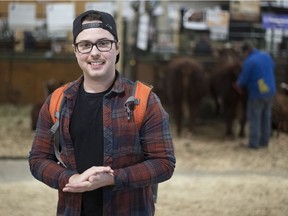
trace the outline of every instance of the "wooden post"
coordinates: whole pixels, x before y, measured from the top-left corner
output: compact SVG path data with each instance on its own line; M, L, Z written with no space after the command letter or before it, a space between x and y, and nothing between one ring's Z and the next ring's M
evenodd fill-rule
M124 42L123 33L123 24L122 7L122 1L117 1L117 17L116 21L117 27L118 39L120 42L120 58L117 64L116 63L116 68L121 74L123 71L123 58L124 60L123 52L124 48L123 47L121 48L122 45L125 45L121 43Z

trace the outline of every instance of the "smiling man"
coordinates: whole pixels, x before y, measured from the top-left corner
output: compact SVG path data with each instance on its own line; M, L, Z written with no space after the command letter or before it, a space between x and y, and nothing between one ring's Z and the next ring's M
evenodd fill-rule
M155 209L152 191L152 185L168 180L173 175L175 164L174 150L169 125L169 116L163 108L157 95L152 91L149 95L145 114L140 130L131 118L124 105L126 101L132 94L134 83L121 75L114 67L119 58L120 44L117 34L115 20L109 13L91 10L78 16L73 23L73 34L74 38L73 45L76 58L83 75L77 80L70 83L64 92L64 101L60 115L59 137L61 150L59 163L54 152L54 141L49 132L54 123L49 113L50 95L47 99L40 112L35 136L30 153L29 159L30 169L34 177L53 188L58 189L59 197L57 211L57 215L74 216L97 216L101 215L114 216L149 216L154 215Z

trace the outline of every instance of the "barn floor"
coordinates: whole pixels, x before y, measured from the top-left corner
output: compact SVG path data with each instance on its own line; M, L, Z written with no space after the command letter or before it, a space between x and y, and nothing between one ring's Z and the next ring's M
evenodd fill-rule
M177 161L175 172L171 179L159 185L158 194L158 201L156 205L156 216L168 216L172 215L183 216L263 216L287 216L288 208L288 136L284 134L273 135L269 149L250 150L243 147L240 143L245 143L245 139L226 140L222 136L224 129L221 122L206 120L198 123L193 134L185 133L181 139L174 135L174 142ZM30 129L30 123L29 114L31 107L27 106L23 107L8 105L1 105L0 110L0 156L1 160L0 173L0 211L1 215L17 216L28 215L46 216L55 215L57 195L56 191L33 179L30 175L26 159L30 148L34 133ZM22 172L18 179L15 172Z

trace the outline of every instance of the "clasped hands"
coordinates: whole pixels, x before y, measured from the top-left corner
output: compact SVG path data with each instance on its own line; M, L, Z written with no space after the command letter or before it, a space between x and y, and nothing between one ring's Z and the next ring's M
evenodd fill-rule
M113 171L108 165L107 167L101 166L93 166L85 171L81 174L75 174L70 177L68 182L63 189L63 192L74 192L79 193L87 191L91 191L102 187L110 185L114 185L114 178Z

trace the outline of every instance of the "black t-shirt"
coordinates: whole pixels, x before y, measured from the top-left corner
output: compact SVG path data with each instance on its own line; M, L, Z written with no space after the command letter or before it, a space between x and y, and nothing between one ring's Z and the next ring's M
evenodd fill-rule
M73 112L71 120L70 131L75 150L75 154L77 167L78 172L81 173L93 166L103 166L103 144L103 98L106 93L110 90L110 88L104 92L98 93L88 93L84 91L83 84L80 87L77 97L77 100ZM82 209L81 216L97 216L103 214L103 191L101 188L96 190L88 192L84 192L82 195Z

